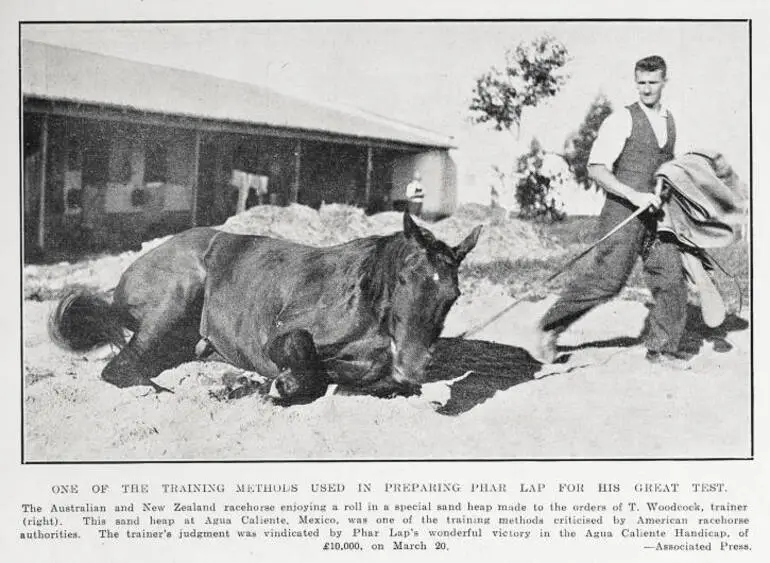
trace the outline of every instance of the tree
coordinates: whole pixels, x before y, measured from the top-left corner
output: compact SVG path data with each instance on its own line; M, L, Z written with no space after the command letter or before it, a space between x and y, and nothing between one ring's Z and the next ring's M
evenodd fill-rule
M568 61L568 50L562 43L547 34L528 43L521 43L513 50L507 50L505 54L505 68L500 70L493 66L488 72L477 78L470 107L472 122L477 123L493 122L496 131L509 130L515 126L518 135L524 108L537 106L543 101L556 95L569 77L563 72L563 68Z
M544 159L546 154L538 140L534 137L531 142L529 151L518 158L516 169L519 178L516 187L515 195L522 217L535 220L558 221L563 219L566 215L563 209L563 204L559 190L563 185L563 179L561 173L551 174L543 170Z
M568 49L559 41L547 34L528 42L523 42L513 49L505 51L505 67L501 70L494 66L476 80L470 107L472 123L492 123L497 131L510 131L514 126L518 139L524 109L535 107L556 95L568 79L564 68L569 59ZM520 158L510 185L524 217L546 217L556 218L556 205L548 205L548 197L554 195L549 184L555 179L541 173L543 152L537 140L533 140L529 152ZM505 188L506 178L499 168L494 167L501 184ZM528 157L530 164L540 161L534 168L526 164Z
M600 93L593 100L578 131L571 134L565 143L565 152L563 156L575 178L577 183L587 189L595 185L588 175L587 167L591 149L596 138L600 127L603 122L612 112L612 104L604 94Z

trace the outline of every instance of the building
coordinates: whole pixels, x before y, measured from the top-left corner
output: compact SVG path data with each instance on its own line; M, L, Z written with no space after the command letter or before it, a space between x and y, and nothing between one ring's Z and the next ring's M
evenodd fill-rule
M424 214L436 217L451 214L456 204L456 168L449 155L452 139L429 131L355 109L305 101L250 84L26 40L21 47L21 84L23 119L23 189L25 253L79 248L124 248L144 240L197 225L221 224L228 216L256 204L284 205L295 202L315 207L334 202L360 206L371 212L390 209L393 201L400 199L415 169L420 169L426 191Z

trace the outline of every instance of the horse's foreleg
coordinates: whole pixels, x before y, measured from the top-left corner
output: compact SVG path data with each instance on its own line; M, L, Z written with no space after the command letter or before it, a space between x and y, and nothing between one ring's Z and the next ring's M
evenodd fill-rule
M324 395L328 386L329 380L322 366L311 334L304 330L297 330L277 336L267 348L269 358L281 372L270 384L268 394L272 398L278 402L287 404L301 402L305 403L310 402Z

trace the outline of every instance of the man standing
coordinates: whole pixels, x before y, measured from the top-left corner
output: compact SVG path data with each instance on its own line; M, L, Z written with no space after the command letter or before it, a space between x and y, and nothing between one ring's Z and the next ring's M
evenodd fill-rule
M406 186L406 196L408 204L408 209L410 214L416 216L420 216L423 204L424 196L424 190L421 181L421 176L419 171L415 171L411 182Z
M667 76L665 60L658 56L649 56L636 62L634 72L639 101L608 117L602 125L590 155L588 168L589 176L606 191L606 200L599 219L599 234L603 235L639 208L648 209L595 249L593 266L568 285L557 302L548 310L540 322L540 345L535 354L539 360L548 363L556 359L555 343L560 333L590 310L616 296L626 283L639 256L643 258L646 281L652 293L653 303L648 317L646 337L647 360L679 369L689 369L689 363L679 349L685 326L687 306L687 289L680 252L673 236L657 232L657 211L661 204L659 195L655 193L655 173L660 165L674 158L676 134L673 116L660 102Z

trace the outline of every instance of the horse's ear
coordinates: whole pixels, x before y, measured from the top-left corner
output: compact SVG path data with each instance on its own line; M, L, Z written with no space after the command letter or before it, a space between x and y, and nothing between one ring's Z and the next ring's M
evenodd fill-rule
M416 224L407 211L404 211L403 218L403 229L404 233L407 238L413 238L422 246L426 246L425 241L422 233L418 225Z
M478 239L482 230L482 226L480 225L473 229L473 230L462 242L453 249L457 258L458 263L462 261L469 252L474 248L478 241Z

